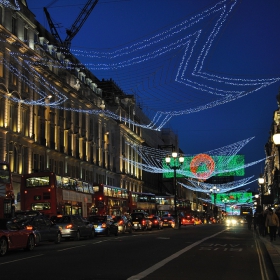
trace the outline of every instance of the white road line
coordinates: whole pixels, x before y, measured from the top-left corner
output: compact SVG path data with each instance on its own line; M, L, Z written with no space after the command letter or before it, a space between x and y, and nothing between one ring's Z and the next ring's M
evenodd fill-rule
M59 250L57 250L58 252L67 250L76 249L77 248L87 246L85 245L81 245L79 246L71 247Z
M257 253L258 255L259 263L262 279L263 280L269 280L269 278L266 267L263 254L262 255L262 251L260 247L260 243L258 239L257 241L255 234L256 235L254 232L254 236L256 247Z
M224 230L213 235L205 238L190 245L172 255L154 265L147 269L143 271L136 275L130 277L126 280L138 280L143 278L147 276L160 268L169 262L178 257L182 254L186 252L196 246L203 242L220 234L225 231L227 231L227 229Z
M33 258L45 255L43 254L39 254L41 255L37 255L24 258L19 259L6 262L0 263L0 265L8 264L11 263L20 261Z

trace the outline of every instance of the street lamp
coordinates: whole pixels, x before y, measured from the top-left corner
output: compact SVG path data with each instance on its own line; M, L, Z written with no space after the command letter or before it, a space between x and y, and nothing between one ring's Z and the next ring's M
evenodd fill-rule
M175 220L175 227L176 229L180 227L180 223L179 218L177 214L177 187L176 174L176 170L181 168L181 165L182 167L184 161L184 157L180 156L177 152L172 152L171 158L170 156L166 156L165 161L170 168L174 170L173 190L174 192L174 202Z
M211 191L209 192L213 193L214 197L214 206L215 204L214 209L214 216L216 220L217 218L218 210L216 204L216 200L217 192L221 191L219 190L220 189L215 186L209 190Z
M225 208L225 215L227 215L226 206L226 204L230 201L226 198L225 198L221 201L224 202Z
M261 173L258 179L258 183L260 187L259 189L260 191L260 199L261 207L261 211L263 210L263 206L264 192L264 188L263 190L265 181L264 178L263 179L262 175Z
M219 190L220 189L215 186L209 190L211 191L209 192L213 193L214 197L214 204L216 207L216 200L217 192L221 191Z
M278 131L273 136L273 143L277 146L278 152L278 177L277 198L277 203L279 203L279 195L280 197L279 192L280 192L279 189L280 177L279 179L280 175L280 135L279 128L277 129Z
M233 213L234 205L231 205L230 207L232 211L232 215L233 217Z

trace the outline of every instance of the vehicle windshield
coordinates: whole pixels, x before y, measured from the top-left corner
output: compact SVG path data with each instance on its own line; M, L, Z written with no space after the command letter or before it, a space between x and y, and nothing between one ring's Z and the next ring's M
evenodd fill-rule
M51 220L56 223L70 223L71 221L71 220L70 216L64 216L60 217L52 217Z
M163 216L162 219L166 220L170 220L175 219L171 216Z
M90 222L95 223L99 223L106 222L106 217L101 217L103 216L97 217L98 216L94 217L90 217L89 220Z
M1 219L0 222L0 229L5 230L7 230L7 225L6 227L7 223L7 220Z
M132 219L140 219L144 218L144 217L143 213L134 213L131 215Z

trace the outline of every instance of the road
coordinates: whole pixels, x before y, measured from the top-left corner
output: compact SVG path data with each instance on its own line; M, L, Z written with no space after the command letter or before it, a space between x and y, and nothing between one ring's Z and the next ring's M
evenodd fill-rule
M131 280L140 279L186 279L190 280L211 279L274 280L278 279L264 245L254 233L243 226L228 227L224 225L210 225L186 226L179 230L167 229L122 234L117 237L113 236L106 237L100 236L94 238L77 241L64 241L59 244L44 242L37 246L32 252L18 251L9 253L0 259L0 279L37 279L41 280L48 279L64 279L93 280L109 279L120 280L127 279Z

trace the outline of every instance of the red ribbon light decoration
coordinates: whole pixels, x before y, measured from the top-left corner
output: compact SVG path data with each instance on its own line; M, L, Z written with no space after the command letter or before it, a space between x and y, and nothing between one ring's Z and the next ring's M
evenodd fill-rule
M209 178L212 173L214 172L215 168L215 163L212 157L206 154L197 154L192 160L190 164L190 169L193 174L198 178L201 179L205 179ZM199 170L201 166L205 167L204 166L206 167L206 172L204 167L203 170Z

